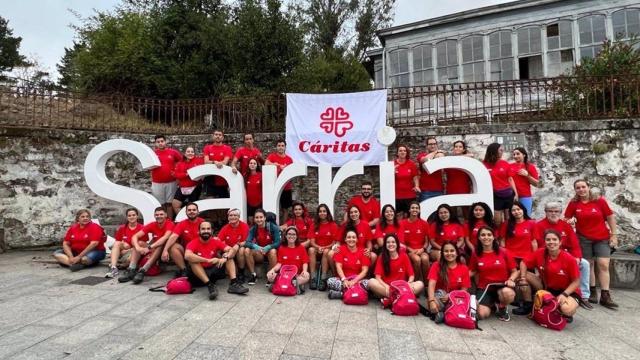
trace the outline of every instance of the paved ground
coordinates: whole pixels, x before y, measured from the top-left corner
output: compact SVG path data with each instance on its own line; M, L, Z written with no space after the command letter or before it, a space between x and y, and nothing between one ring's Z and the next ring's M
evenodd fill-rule
M278 298L268 293L262 283L252 287L249 295L242 297L226 293L226 282L222 282L220 300L208 302L206 289L202 289L191 295L170 296L146 291L151 285L165 283L167 276L152 278L139 286L111 281L92 286L68 284L74 280L91 275L103 275L106 269L99 268L73 273L53 265L31 262L34 256L46 257L44 252L17 252L0 255L0 358L15 359L212 359L227 358L290 359L326 358L339 359L538 359L640 359L640 292L616 291L612 294L622 307L617 313L598 306L593 312L579 311L573 324L560 333L538 327L526 318L513 316L512 322L506 323L493 319L481 322L482 331L458 330L435 324L422 316L406 318L393 316L373 302L364 307L345 306L339 301L329 301L324 293L312 291L293 298Z

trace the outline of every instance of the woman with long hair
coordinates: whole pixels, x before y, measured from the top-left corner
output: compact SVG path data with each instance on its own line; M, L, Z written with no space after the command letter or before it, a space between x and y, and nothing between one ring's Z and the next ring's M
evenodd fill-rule
M197 201L200 197L202 188L201 181L193 181L188 174L188 170L196 166L203 165L205 160L201 157L195 155L194 147L189 146L185 148L183 159L176 164L174 170L174 175L178 183L178 187L174 195L172 202L173 213L177 215L184 204Z
M250 285L255 285L257 277L255 270L255 264L268 261L270 270L277 264L277 251L281 241L280 237L281 235L279 227L273 221L268 221L265 210L261 209L257 209L254 214L254 225L250 228L248 237L244 244L243 255L245 258L245 263L249 271L249 276L247 282Z
M281 230L285 230L287 227L294 226L297 228L300 240L302 244L305 248L309 247L310 243L308 239L308 234L313 222L312 218L309 215L305 205L302 203L297 201L292 204L292 216L289 217L285 224L286 225L281 226Z
M503 151L502 145L495 143L491 143L487 148L483 163L490 173L492 182L494 202L494 213L496 225L501 225L508 216L508 212L515 198L516 200L518 195L512 175L509 163L502 159Z
M429 224L420 217L420 205L417 201L413 201L410 205L409 210L409 217L401 221L401 226L404 232L405 243L407 248L407 253L413 266L417 280L424 280L424 276L427 272L430 264L429 257L427 250L429 243L428 235L429 229Z
M513 150L512 154L514 161L510 166L512 176L518 196L518 200L524 205L527 210L528 214L532 214L532 208L533 200L531 186L537 187L539 184L539 175L536 166L530 162L527 151L523 147L519 147Z
M366 278L370 265L370 259L365 253L365 249L358 245L358 234L353 229L347 229L344 233L341 246L334 256L335 268L336 266L335 276L328 279L327 284L329 290L328 295L329 299L342 299L344 290L354 286L361 286L368 291L368 281Z
M462 170L453 168L449 168L445 170L446 177L445 194L449 195L454 194L468 194L472 192L472 182L468 174ZM453 148L450 156L460 156L473 157L473 154L469 153L466 143L462 140L458 140L453 143ZM467 206L463 206L458 208L460 208L462 212L462 216L466 219L468 215L469 207Z
M427 298L427 307L432 314L438 314L435 321L440 322L443 320L443 314L444 308L448 300L448 293L455 290L468 290L470 286L469 268L460 262L460 254L455 243L451 241L445 241L442 246L442 255L437 262L432 265L427 276L428 281Z
M247 173L245 175L245 181L247 205L247 221L249 225L253 225L253 217L256 210L262 207L262 178L261 167L259 163L256 159L250 159L248 163Z
M305 285L309 282L310 276L308 269L309 265L309 260L306 249L304 247L300 242L298 236L298 232L295 226L291 226L284 231L285 243L277 249L277 263L272 269L267 272L267 279L270 284L274 282L280 270L283 265L293 265L297 267L297 275L295 278L298 294L304 293L305 289Z
M320 204L317 208L315 219L310 228L308 238L310 241L310 245L308 249L308 253L310 261L310 270L311 278L310 289L313 290L317 289L321 291L325 291L327 286L327 282L330 263L330 254L331 250L338 242L339 230L338 226L334 221L329 207L325 204ZM317 285L317 263L319 257L321 262L320 282Z
M377 240L373 247L378 255L383 250L383 241L385 236L392 233L396 234L399 240L398 246L403 245L404 247L404 232L397 218L395 209L392 204L387 204L382 207L380 219L373 234Z
M486 226L494 230L494 235L495 233L496 227L494 222L493 213L489 206L483 202L476 202L471 205L470 210L465 228L465 240L466 246L469 252L470 253L474 252L477 244L477 235L478 231L481 227Z
M396 211L401 218L404 218L408 212L410 202L416 200L417 193L420 193L418 169L416 165L410 158L409 148L404 145L400 145L397 147L396 158L394 161L395 173L395 183Z
M117 278L119 274L118 263L121 262L120 266L128 267L132 245L131 242L133 235L142 230L143 225L139 223L139 211L135 208L128 208L125 212L127 222L118 228L115 234L115 242L112 247L110 256L111 260L110 268L109 272L104 276L108 278Z
M464 240L464 230L457 217L453 216L452 208L447 204L441 204L437 209L435 222L430 224L429 235L429 239L431 246L431 261L437 261L440 257L440 252L442 247L445 242L453 242L460 251L460 254L464 254L464 249L465 245Z

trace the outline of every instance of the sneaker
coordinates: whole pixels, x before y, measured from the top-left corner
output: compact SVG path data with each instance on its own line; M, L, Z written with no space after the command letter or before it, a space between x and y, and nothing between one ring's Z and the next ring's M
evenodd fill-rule
M218 296L218 291L215 283L211 282L210 282L207 284L209 296L209 300L215 300Z
M564 316L567 321L568 324L569 322L569 324L573 322L574 318L573 316Z
M435 313L434 319L433 319L436 324L439 324L444 323L444 313L440 311L436 315Z
M129 281L133 280L133 279L136 274L136 270L131 269L127 269L119 276L118 281L121 283L129 282Z
M527 315L531 314L532 308L532 303L524 303L523 305L513 310L512 313L515 315Z
M316 278L312 278L309 285L309 289L312 290L317 290L318 286L317 285L317 280Z
M143 282L146 270L141 269L137 271L132 280L133 283L135 284L139 284L142 282Z
M380 301L383 309L389 308L391 306L392 302L390 298L386 297L385 298L381 298Z
M510 315L508 311L507 307L503 307L505 308L498 308L497 312L496 310L496 315L499 320L504 321L510 321Z
M86 267L84 265L80 263L76 263L69 266L69 270L72 272L75 272L80 270Z
M271 282L267 281L265 284L265 285L268 290L269 291L273 290L272 289L273 284Z
M593 310L594 306L590 303L588 298L583 298L578 301L580 307L581 307L587 310Z
M119 271L117 267L113 266L109 269L111 270L105 275L105 278L117 278L119 274Z
M607 290L602 290L601 292L599 304L609 309L616 310L617 310L618 306L612 299L609 291Z
M318 290L323 292L327 290L327 280L325 279L321 279L318 288Z
M187 273L186 268L184 269L179 269L174 273L174 277L173 278L187 277Z
M257 277L256 273L251 273L248 277L247 279L247 283L250 285L255 285L256 283Z
M306 285L299 285L301 286L297 286L297 295L303 295L306 291Z
M244 269L239 269L238 272L237 278L236 278L239 283L241 283L241 284L246 282L246 277L244 273Z
M240 282L236 280L237 281L232 281L229 285L227 292L232 294L236 294L240 295L245 294L250 291L249 290L249 289L243 286Z
M342 299L343 295L344 294L340 291L330 290L328 292L328 298L331 299Z

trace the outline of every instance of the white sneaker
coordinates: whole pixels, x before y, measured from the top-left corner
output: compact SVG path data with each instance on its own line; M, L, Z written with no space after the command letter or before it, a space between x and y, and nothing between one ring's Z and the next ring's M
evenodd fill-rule
M105 278L117 278L119 274L119 271L117 267L111 267L110 271L106 274L105 273Z

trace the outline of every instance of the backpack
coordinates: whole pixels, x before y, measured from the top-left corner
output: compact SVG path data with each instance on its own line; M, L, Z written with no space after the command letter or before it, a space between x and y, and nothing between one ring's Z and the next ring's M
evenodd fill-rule
M344 290L343 297L343 303L347 305L368 305L368 293L360 283L358 283L350 288ZM352 279L355 277L351 277L348 279Z
M181 277L172 279L167 282L166 286L160 286L148 289L149 291L156 292L163 292L169 295L180 294L189 294L195 291L192 287L190 282L189 282L187 277Z
M280 296L295 296L297 293L297 289L293 281L297 274L297 266L293 265L282 265L272 287L272 294Z
M393 314L401 316L416 316L419 312L419 305L409 283L403 280L396 280L390 283L390 298L392 299L391 310Z
M156 276L160 274L161 273L161 269L157 262L151 266L145 273L146 276ZM141 258L138 264L138 269L142 268L149 260L151 256L151 253L148 253L148 254Z
M567 319L559 312L559 305L556 298L549 292L545 290L540 290L535 293L533 309L530 317L540 326L555 330L561 331L567 324Z
M444 323L452 327L467 329L476 329L476 320L474 316L472 316L471 305L471 298L468 292L461 290L454 290L449 293L448 296L449 301L444 312Z

